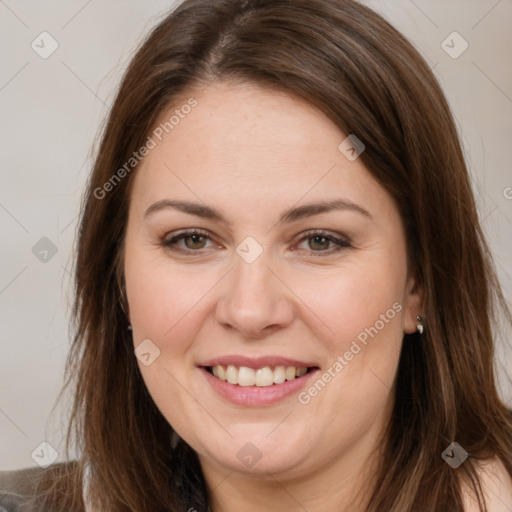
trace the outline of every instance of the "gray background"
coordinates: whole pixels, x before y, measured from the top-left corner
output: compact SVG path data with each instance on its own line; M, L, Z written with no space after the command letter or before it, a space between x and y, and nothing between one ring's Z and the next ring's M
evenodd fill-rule
M82 190L91 166L92 147L123 70L135 48L147 32L174 3L170 1L44 1L0 0L0 109L1 170L0 225L3 246L0 270L0 318L2 329L0 371L0 470L36 465L31 453L53 453L40 443L46 440L62 456L66 406L57 408L52 419L50 413L62 383L64 363L70 340L68 327L73 244ZM459 0L445 1L415 0L364 1L382 14L411 39L430 64L443 86L456 118L470 169L482 219L509 304L512 296L512 150L512 78L511 53L512 0ZM497 361L502 395L512 408L512 388L504 369L512 376L511 336L509 331L499 336ZM46 30L58 44L56 51L44 60L31 46L32 41L40 53L51 49L51 39L39 35ZM464 41L457 36L446 37L456 30L469 46L458 58L451 58L463 49Z

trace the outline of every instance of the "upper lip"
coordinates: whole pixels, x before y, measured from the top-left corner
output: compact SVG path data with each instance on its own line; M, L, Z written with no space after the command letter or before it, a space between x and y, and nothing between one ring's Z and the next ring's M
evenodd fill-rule
M238 355L226 355L213 358L203 362L198 366L209 367L220 365L226 366L227 365L242 366L257 369L267 366L271 367L278 366L292 366L297 368L302 367L316 367L316 363L301 361L285 357L275 356L270 356L250 357Z

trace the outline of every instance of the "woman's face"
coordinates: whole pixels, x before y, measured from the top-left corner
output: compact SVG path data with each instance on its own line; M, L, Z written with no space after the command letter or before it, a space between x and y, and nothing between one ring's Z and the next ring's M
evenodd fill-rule
M179 435L197 451L203 467L242 472L296 477L373 454L392 405L394 382L404 332L414 332L421 296L407 270L406 243L402 222L394 202L344 142L347 136L322 114L298 98L255 86L218 83L192 95L198 104L184 100L160 117L167 129L155 127L149 152L134 176L125 246L125 277L133 339L142 376L157 407Z

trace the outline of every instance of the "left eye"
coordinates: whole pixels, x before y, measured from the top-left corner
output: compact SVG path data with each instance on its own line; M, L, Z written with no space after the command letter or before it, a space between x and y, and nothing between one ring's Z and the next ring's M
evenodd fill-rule
M189 249L200 249L204 248L204 247L207 237L197 234L192 234L194 235L190 235L182 237L182 241L183 239L185 243L185 246ZM190 244L188 243L190 240Z
M307 242L309 249L305 249L317 253L336 252L350 246L349 242L345 239L339 238L324 232L318 233L311 233L301 238L300 242ZM334 243L334 247L330 245ZM332 251L329 249L335 249Z

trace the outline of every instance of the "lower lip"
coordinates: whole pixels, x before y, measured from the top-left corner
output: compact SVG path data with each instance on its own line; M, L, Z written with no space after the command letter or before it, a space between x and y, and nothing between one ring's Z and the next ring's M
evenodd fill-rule
M261 387L257 386L244 386L234 385L219 379L211 374L205 367L199 368L205 376L207 381L218 394L222 397L237 405L248 406L254 407L274 404L298 392L308 383L310 379L318 370L317 368L298 378L279 384L274 384L270 386Z

